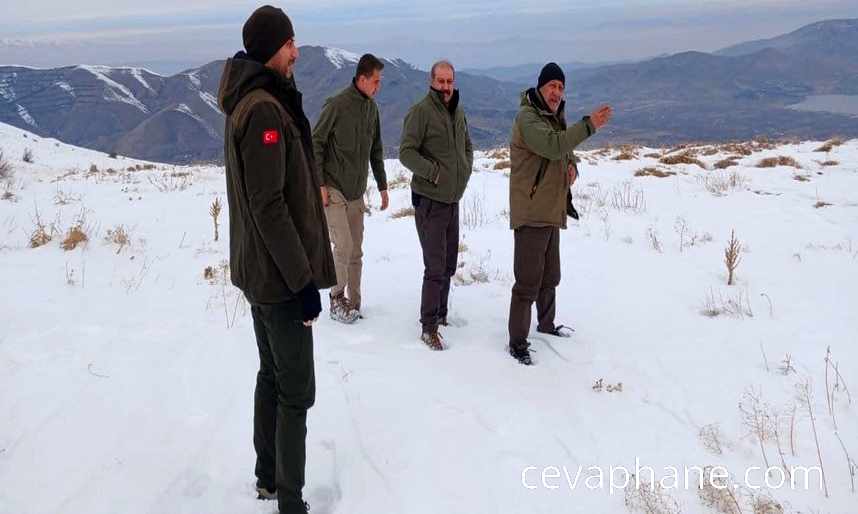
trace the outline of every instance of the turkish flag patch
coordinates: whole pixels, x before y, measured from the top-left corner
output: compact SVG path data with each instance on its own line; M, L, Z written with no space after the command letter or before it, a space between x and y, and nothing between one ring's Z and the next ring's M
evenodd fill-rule
M267 130L263 132L263 137L262 137L264 145L273 145L279 143L279 132L276 130Z

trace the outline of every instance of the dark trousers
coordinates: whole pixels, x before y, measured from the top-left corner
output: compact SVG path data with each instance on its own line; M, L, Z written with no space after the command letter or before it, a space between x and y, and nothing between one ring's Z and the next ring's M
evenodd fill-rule
M306 453L305 448L307 411L315 402L315 384L312 329L304 326L300 318L301 307L296 301L277 304L252 304L251 309L260 360L255 391L254 418L254 445L257 457L255 471L258 486L277 491L280 513L305 513L301 491L305 483L305 471Z
M531 227L525 226L514 230L514 269L515 283L512 289L509 320L510 344L522 342L528 337L531 321L531 313L533 302L537 304L538 327L539 331L549 331L554 329L556 290L561 278L559 243L559 227Z
M436 332L440 318L445 318L448 313L448 303L451 279L455 274L457 266L459 239L459 203L449 204L435 201L413 193L413 202L415 209L415 220L419 239L421 244L424 264L420 319L424 332Z

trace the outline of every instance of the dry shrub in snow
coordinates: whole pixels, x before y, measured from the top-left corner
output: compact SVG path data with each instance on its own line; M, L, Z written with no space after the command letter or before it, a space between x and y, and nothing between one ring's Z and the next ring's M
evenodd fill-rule
M833 138L825 143L813 151L818 152L828 152L832 151L836 147L840 147L843 143L842 139L838 138Z
M780 166L791 167L798 169L802 168L800 164L792 157L786 156L779 156L775 157L763 158L756 166L758 168L772 168Z
M390 214L390 219L399 219L409 217L415 217L415 211L414 207L409 206L395 211Z
M631 145L625 145L621 146L618 154L612 158L617 161L623 161L634 160L638 158L639 147Z
M38 248L47 244L52 240L55 230L52 225L49 230L42 221L37 207L33 221L34 227L30 234L29 241L29 248Z
M671 171L667 171L661 170L657 168L651 167L646 167L635 172L634 176L638 177L642 177L649 176L654 177L663 178L676 175L676 173Z
M839 166L841 162L833 160L832 160L829 160L821 162L819 164L824 167Z
M714 168L719 170L726 169L730 167L737 166L739 157L735 156L732 156L718 161L714 164Z
M698 159L690 152L686 151L678 154L665 156L666 157L661 158L659 162L666 165L678 165L682 164L689 165L696 165L703 169L706 169L705 164Z
M131 238L126 228L122 225L117 225L116 227L107 230L106 234L104 239L106 243L117 246L116 255L120 254L123 249L131 244Z
M511 167L511 161L507 160L502 160L497 162L496 162L493 168L495 170L501 170L510 169Z
M192 185L192 181L187 173L165 173L161 175L148 177L149 182L160 192L164 193L168 192L183 191Z
M462 223L466 228L473 229L481 227L488 223L488 218L485 207L485 199L484 194L480 194L472 193L467 196L461 204L461 215Z
M638 188L633 188L633 183L630 181L625 181L620 186L614 187L611 191L611 207L617 210L626 211L630 211L636 213L643 213L646 209L646 203L643 190Z
M400 170L397 174L388 180L388 189L391 190L404 188L409 186L410 180L406 173L404 171Z
M635 475L631 475L631 479L625 489L624 501L627 508L630 512L645 514L679 514L681 510L678 502L657 483L650 482L644 479L637 480Z
M60 246L66 251L70 251L75 249L79 246L88 242L89 238L82 224L77 223L69 229Z
M706 190L716 196L722 196L730 192L744 190L748 183L748 179L743 175L735 170L731 172L715 172L698 176L698 182L701 183Z
M504 148L498 149L493 150L487 154L488 159L503 160L509 159L509 150Z
M725 250L725 260L724 260L728 275L727 285L731 286L734 285L734 278L735 272L741 260L741 254L743 250L741 242L736 238L734 229L731 233L731 237Z
M759 495L752 498L752 508L753 514L784 514L785 511L783 506L768 495Z
M22 157L22 161L28 163L32 163L34 162L34 158L32 150L30 148L26 148L23 153Z
M722 315L739 319L754 316L747 292L739 291L729 294L725 294L720 291L716 293L714 289L710 288L705 297L700 311L702 315L712 318L718 317Z
M738 489L728 476L716 471L712 466L706 466L703 471L697 490L698 497L704 505L717 512L724 514L741 514L743 513L738 500L734 492Z
M710 424L702 427L699 432L698 437L702 445L710 452L716 455L722 455L724 452L725 445L722 440L723 438L718 424Z
M0 150L0 179L7 179L12 177L13 173L13 169L11 163L6 159L4 154L2 150Z
M218 197L214 200L209 209L209 213L213 220L214 228L214 240L216 243L219 239L219 226L218 219L220 214L222 210L222 205Z

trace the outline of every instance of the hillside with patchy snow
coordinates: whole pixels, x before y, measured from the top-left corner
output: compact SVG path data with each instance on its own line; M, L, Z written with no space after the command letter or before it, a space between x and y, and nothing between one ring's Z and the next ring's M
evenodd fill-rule
M371 188L365 240L364 320L348 327L322 317L315 330L317 401L309 416L307 497L314 513L683 513L735 512L856 514L855 470L858 442L858 140L844 142L777 145L758 143L666 149L623 147L584 152L574 198L582 218L560 236L563 280L558 292L558 321L577 329L571 340L532 337L536 366L522 367L506 353L513 241L508 225L508 157L504 150L479 154L462 209L460 266L451 295L451 327L443 331L450 350L433 353L420 343L418 317L422 264L411 211L407 171L395 160L387 161L392 208L379 212L379 194ZM11 176L0 181L0 414L0 513L273 513L277 506L253 499L252 397L258 361L248 306L228 281L228 211L220 213L217 242L210 206L226 198L222 168L177 167L109 157L0 124L0 146ZM660 480L669 468L726 466L730 494L706 487L643 489L585 483L595 467L635 469L636 459ZM771 466L770 481L780 481L778 470L818 466L821 459L825 484L813 474L808 487L750 489L764 480L752 467ZM734 285L728 286L723 253L733 230L742 247Z

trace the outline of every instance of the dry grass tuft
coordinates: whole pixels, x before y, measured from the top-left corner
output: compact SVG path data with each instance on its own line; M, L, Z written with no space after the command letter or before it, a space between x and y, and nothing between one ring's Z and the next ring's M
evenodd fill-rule
M625 505L629 511L645 514L680 514L681 509L677 501L667 493L659 483L655 482L650 482L645 479L631 475L630 480L625 489Z
M748 179L743 175L736 171L730 172L715 172L698 177L698 181L702 184L707 191L717 196L722 196L730 192L743 190L747 187Z
M497 162L496 162L494 166L494 170L501 170L510 169L511 167L511 161L507 160L502 160Z
M814 205L814 208L818 209L830 206L834 205L833 204L826 202L819 200L821 201L817 201Z
M676 175L676 173L671 171L667 171L661 170L657 168L652 167L648 167L635 171L634 176L638 177L642 177L649 176L654 177L663 178Z
M734 492L737 488L736 484L722 474L723 469L719 469L717 473L714 467L706 466L703 471L697 492L699 498L704 505L717 512L724 514L743 514L738 500Z
M108 229L104 238L105 242L117 246L116 255L120 254L123 249L131 244L131 240L128 230L122 225L118 225L112 229Z
M6 159L2 150L0 150L0 179L6 179L11 178L14 172L11 163Z
M493 150L487 154L488 159L501 160L505 160L509 159L510 155L509 154L509 150L505 148L500 148L502 149L497 149Z
M415 217L415 211L414 207L406 207L395 211L390 214L390 219L400 219L408 217Z
M388 190L402 189L408 187L410 183L410 179L408 175L401 169L394 177L388 179Z
M79 246L87 243L89 239L81 223L77 223L69 229L61 244L62 249L66 251L70 251L75 249Z
M837 166L841 165L839 161L831 160L827 160L829 161L824 161L819 163L821 166L826 167Z
M833 138L825 143L813 151L818 152L828 152L832 151L836 147L840 147L843 143L842 139L838 138Z
M678 165L682 164L689 165L696 165L703 169L706 169L705 164L698 159L689 151L666 156L660 159L660 163L667 165Z
M714 164L714 168L719 170L724 169L738 165L738 161L739 157L735 156L732 156L718 161Z
M798 169L802 169L802 167L794 158L787 156L779 156L775 157L763 158L756 166L758 168L772 168L780 166L791 167Z

